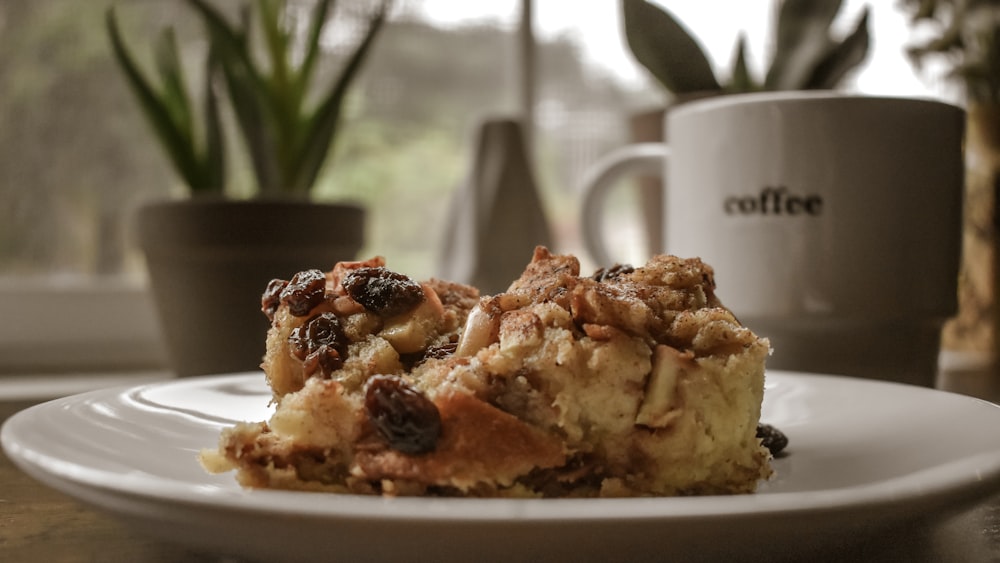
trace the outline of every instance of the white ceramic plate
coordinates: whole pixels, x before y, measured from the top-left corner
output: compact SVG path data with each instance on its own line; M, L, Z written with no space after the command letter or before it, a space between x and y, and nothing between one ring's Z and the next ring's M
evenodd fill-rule
M555 559L567 561L678 560L739 556L753 560L818 547L843 537L858 537L904 521L961 508L1000 489L1000 408L991 403L921 388L838 377L769 372L763 418L787 433L791 443L786 455L775 462L777 475L754 495L648 499L534 500L383 498L275 491L243 491L229 475L208 475L197 465L196 452L215 443L220 429L238 420L262 420L268 416L268 392L260 373L198 378L86 393L35 406L10 418L0 434L7 455L32 476L55 488L110 511L162 538L264 560L385 561L443 560L512 561Z

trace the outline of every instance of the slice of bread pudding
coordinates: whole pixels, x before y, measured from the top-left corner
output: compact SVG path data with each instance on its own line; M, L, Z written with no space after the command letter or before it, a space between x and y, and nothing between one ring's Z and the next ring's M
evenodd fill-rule
M756 436L764 387L764 365L770 346L738 322L716 297L712 269L698 260L659 255L640 268L620 266L581 278L578 259L538 248L522 276L503 294L481 298L472 287L436 280L420 283L385 268L383 259L337 264L331 272L303 271L288 282L273 281L264 295L263 308L272 321L263 368L274 395L275 412L267 422L242 423L223 432L218 449L202 453L202 463L212 471L235 470L243 486L391 495L576 497L753 493L759 480L770 476L769 454Z

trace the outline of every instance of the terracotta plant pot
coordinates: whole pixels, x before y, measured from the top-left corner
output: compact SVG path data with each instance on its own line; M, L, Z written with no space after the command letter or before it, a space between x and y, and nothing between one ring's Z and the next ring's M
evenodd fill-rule
M288 279L300 270L315 268L329 270L336 261L354 259L362 246L364 229L364 210L358 206L297 201L261 201L196 200L152 203L138 209L136 231L146 257L148 273L172 367L178 376L239 372L258 369L263 355L268 322L260 310L260 297L268 282L275 278Z

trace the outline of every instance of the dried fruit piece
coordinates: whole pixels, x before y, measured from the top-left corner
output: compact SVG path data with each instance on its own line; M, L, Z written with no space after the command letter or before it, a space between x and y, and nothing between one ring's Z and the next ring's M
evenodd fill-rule
M403 313L415 307L424 301L425 296L419 283L405 275L391 271L383 267L364 267L352 270L343 279L342 286L349 296L370 311L382 316L389 317Z
M273 321L275 313L280 304L280 294L288 284L288 281L279 279L272 279L266 287L261 299L261 309L269 321Z
M781 452L788 444L788 439L785 434L770 424L758 423L756 433L756 437L762 440L762 445L768 449L773 456Z
M308 357L324 347L336 352L339 360L346 355L347 348L349 341L343 331L338 317L333 312L324 312L309 319L305 324L291 330L288 341L291 353L299 359L304 361Z
M429 359L443 359L454 355L458 343L452 342L444 344L431 346L424 350L408 354L400 354L400 360L407 372L422 364Z
M428 347L424 355L425 359L433 358L434 359L442 359L454 354L457 348L457 342L450 342L444 344Z
M288 305L290 313L295 316L302 317L308 315L310 311L324 300L326 279L324 273L316 268L297 273L283 289L280 294L281 302Z
M333 313L329 312L325 312L310 319L305 325L306 331L306 336L309 342L310 350L316 349L322 345L327 345L339 350L346 349L348 342L344 334L337 316Z
M602 282L617 279L619 276L634 272L634 267L627 264L616 264L609 269L600 268L590 277L595 281Z
M306 376L314 376L317 372L324 378L330 378L331 374L340 369L343 365L343 360L340 353L331 346L321 345L318 349L308 354L303 361L303 369Z
M288 338L289 350L293 356L300 360L304 360L309 353L308 339L305 335L305 327L303 324L302 326L294 327L291 331Z
M421 392L415 389L401 377L390 375L375 375L369 382L365 397L365 407L369 418L379 433L388 443L391 448L407 454L420 454L429 452L434 450L441 432L441 421L440 414L435 404Z

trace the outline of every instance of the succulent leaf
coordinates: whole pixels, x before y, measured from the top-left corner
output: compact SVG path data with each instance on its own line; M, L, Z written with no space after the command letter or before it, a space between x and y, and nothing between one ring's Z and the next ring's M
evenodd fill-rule
M161 78L162 86L162 100L170 116L171 121L180 129L185 137L193 139L193 117L177 51L176 38L173 28L164 28L155 46L154 54L157 69Z
M815 67L829 51L833 42L829 36L829 28L841 6L841 0L785 0L780 6L776 27L776 38L775 51L765 81L766 88L776 90L791 90L804 88Z
M842 80L850 70L859 65L867 55L870 43L868 28L869 10L866 5L856 27L842 42L835 44L816 66L813 73L803 87L809 89L827 89L832 88Z
M644 0L622 0L623 16L626 39L633 55L668 91L678 94L717 90L721 88L704 51L695 38L668 12Z
M281 24L282 15L286 6L283 1L267 0L257 0L258 11L260 15L260 25L263 33L271 67L272 87L277 91L281 91L286 88L289 80L289 72L288 49L290 42L290 37Z
M732 76L730 81L726 88L727 92L750 92L758 89L759 87L755 82L749 72L746 62L746 38L745 34L741 33L738 39L734 56Z
M225 145L223 136L218 98L215 89L214 79L217 75L218 63L218 57L211 48L206 63L206 83L204 97L205 131L205 157L203 161L204 174L207 182L218 190L224 189L225 184Z
M126 47L117 22L113 6L107 10L105 21L114 56L122 70L129 88L134 94L143 113L179 176L186 182L193 192L205 192L220 191L223 187L215 182L215 178L205 172L208 168L206 159L197 154L197 146L191 128L187 128L175 121L175 111L172 107L189 107L186 97L187 93L183 88L165 87L164 92L159 92L144 75ZM185 101L171 100L171 95L185 97ZM165 69L161 60L161 72ZM164 82L171 82L169 76Z
M245 5L241 13L241 26L233 26L211 5L203 0L188 0L189 4L199 13L211 39L212 47L218 59L236 118L245 142L259 187L280 184L281 180L273 149L276 143L271 134L264 111L270 101L270 87L258 71L251 55L248 29L249 11Z
M259 83L251 78L244 68L230 65L223 65L223 73L234 112L253 166L259 189L264 192L279 191L283 180L277 155L274 151L279 142L275 135L274 128L270 125L267 113L267 95L258 87Z
M308 31L302 64L294 65L290 52L293 41L292 29L284 20L287 0L247 0L240 5L238 25L233 25L207 0L187 0L188 5L200 16L210 40L205 91L202 101L203 142L196 138L195 114L188 98L173 31L167 28L156 47L156 61L162 84L162 92L146 79L128 52L122 40L112 7L107 14L107 26L113 49L128 82L179 174L183 177L193 191L222 190L225 171L224 140L218 97L215 90L216 77L222 75L261 193L309 193L332 147L345 95L386 20L392 0L380 0L366 34L314 109L306 108L306 99L321 52L320 40L333 0L317 0ZM251 34L252 7L256 8L267 65L256 64Z
M313 74L320 50L320 42L323 26L327 19L331 6L330 0L320 0L316 5L311 17L310 28L306 38L306 51L301 64L293 87L296 97L301 105L304 99Z
M204 0L188 0L189 4L199 12L205 24L223 67L241 66L246 72L254 87L263 91L268 91L267 85L257 69L252 56L246 29L246 20L243 29L239 29L230 25L222 14Z
M298 172L292 184L293 190L304 191L314 183L332 147L333 138L340 119L340 110L349 85L360 69L386 19L391 1L382 3L369 25L365 36L356 48L341 71L331 90L321 102L308 121L310 125L307 130L301 146L297 147L297 158L295 168Z
M835 87L850 69L863 61L869 46L867 8L858 27L842 43L830 38L830 27L843 4L842 0L781 0L775 31L775 52L763 81L755 80L746 63L746 38L741 34L735 47L730 81L721 87L704 52L697 41L671 13L644 0L622 0L625 37L633 55L668 91L675 95L702 92L734 93L761 90L790 90Z

